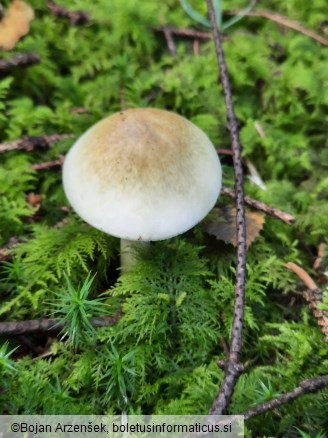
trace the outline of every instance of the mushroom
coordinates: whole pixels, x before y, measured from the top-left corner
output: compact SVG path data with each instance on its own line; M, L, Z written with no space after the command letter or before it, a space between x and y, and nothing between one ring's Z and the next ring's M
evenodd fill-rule
M215 204L221 188L221 165L213 145L204 132L185 118L169 111L150 108L127 109L114 114L96 123L79 138L67 154L63 168L63 184L66 195L73 208L80 217L95 228L121 239L121 267L124 272L134 263L130 247L133 241L141 245L146 242L168 239L190 229L204 218Z

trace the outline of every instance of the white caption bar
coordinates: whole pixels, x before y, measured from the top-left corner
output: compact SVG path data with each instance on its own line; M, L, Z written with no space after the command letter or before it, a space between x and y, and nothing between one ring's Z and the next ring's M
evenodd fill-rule
M72 436L81 437L93 437L128 438L132 437L159 438L231 438L244 437L244 421L242 416L122 416L85 416L69 415L61 416L35 415L21 416L0 416L0 437L7 438L32 437L68 437Z

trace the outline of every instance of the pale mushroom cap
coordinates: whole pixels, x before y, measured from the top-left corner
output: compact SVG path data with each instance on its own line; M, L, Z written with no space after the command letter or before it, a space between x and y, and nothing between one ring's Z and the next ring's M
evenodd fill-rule
M79 216L92 226L114 236L125 239L150 241L161 240L183 233L201 221L214 206L221 188L221 166L214 147L204 132L186 119L174 113L157 109L129 109L107 117L94 125L78 139L66 156L63 169L63 182L66 195L70 203Z

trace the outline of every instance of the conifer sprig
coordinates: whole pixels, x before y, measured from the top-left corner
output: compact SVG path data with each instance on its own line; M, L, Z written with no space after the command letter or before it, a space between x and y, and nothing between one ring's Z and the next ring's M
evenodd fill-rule
M10 342L6 341L0 346L0 373L4 374L8 373L12 373L17 370L16 369L14 362L11 358L12 354L16 351L18 347L12 349L12 350L8 351L9 347L9 343Z
M84 341L90 337L94 336L95 330L90 321L92 317L104 315L108 309L108 305L103 302L104 298L88 299L92 284L96 275L92 277L90 272L81 287L75 288L66 273L64 273L67 285L67 287L62 293L64 294L56 293L57 298L53 304L55 308L53 314L58 318L58 322L65 325L62 331L62 338L68 338L69 342L75 347L77 347Z

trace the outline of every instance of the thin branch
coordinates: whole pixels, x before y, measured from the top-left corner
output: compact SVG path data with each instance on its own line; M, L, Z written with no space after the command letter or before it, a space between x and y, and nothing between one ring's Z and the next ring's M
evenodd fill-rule
M40 56L32 53L21 53L23 54L18 54L13 57L10 59L4 60L6 59L0 59L0 71L6 73L13 69L15 67L27 67L32 65L39 64L41 60Z
M8 243L2 247L0 249L0 262L6 261L11 259L12 257L11 253L10 252L13 248L19 244L19 238L15 236L14 236L12 237L11 237Z
M89 112L88 109L87 109L83 107L75 107L70 110L70 113L75 114L85 114Z
M328 46L328 39L312 30L305 27L298 22L290 19L289 18L273 12L264 10L259 10L257 11L250 11L243 15L255 17L265 18L275 22L283 26L297 31L315 40L324 46ZM224 14L229 15L239 15L239 11L224 11Z
M272 410L282 405L290 402L302 395L318 391L327 387L328 387L328 375L324 375L316 378L308 379L301 381L299 385L291 391L286 393L271 400L255 407L242 414L245 420L249 419L256 416Z
M319 309L323 302L323 293L321 289L317 288L315 289L307 289L303 294L304 299L307 301L308 305L322 332L324 336L326 344L328 342L328 311Z
M254 124L254 126L257 132L261 138L266 138L267 136L265 131L263 127L259 121L255 121Z
M158 27L152 28L156 31L165 33L164 32L169 29L170 33L181 37L198 39L201 40L207 40L205 41L212 39L212 35L209 33L200 31L190 28L178 28L170 26L160 26L162 27Z
M65 324L59 322L55 319L38 319L34 320L30 320L9 322L0 322L0 336L6 337L11 336L15 336L47 332L54 332L59 333L65 326ZM97 328L110 326L116 324L120 318L122 314L118 313L112 316L108 316L93 318L90 321L93 327Z
M59 141L66 139L76 137L71 134L54 134L47 136L38 136L34 137L30 136L27 136L22 139L15 140L13 141L0 144L0 153L17 150L21 150L32 151L37 148L41 149L48 148Z
M244 200L245 204L246 204L271 216L282 221L287 224L290 224L295 221L295 218L290 214L269 206L261 201L256 200L245 195ZM231 198L235 199L236 195L234 191L224 186L221 190L222 194Z
M63 164L64 160L64 156L60 154L59 159L51 161L45 162L40 163L31 165L31 167L32 169L37 171L40 170L48 170L54 168L61 167Z
M323 301L323 291L319 288L317 286L313 280L305 270L293 262L288 262L285 266L293 272L300 278L307 288L303 293L303 296L312 312L325 338L325 340L328 344L328 311L319 309Z
M246 274L246 227L244 201L243 176L243 171L241 155L241 145L239 135L237 119L234 110L231 87L230 84L222 46L222 39L216 21L212 0L207 0L207 5L213 33L220 74L220 78L224 94L228 123L231 139L235 176L235 184L237 215L236 219L237 231L237 274L235 290L234 315L232 330L232 335L229 355L222 384L219 392L213 403L210 414L220 415L225 411L229 404L238 378L243 368L240 362L240 357L242 345L242 336L244 313Z
M295 273L302 281L306 286L308 289L315 290L317 287L315 283L308 273L302 268L296 264L292 262L289 262L284 265L288 268L288 269Z
M286 17L279 14L264 10L260 11L255 11L243 12L243 15L256 17L268 19L288 28L295 30L317 41L323 45L328 46L328 39L312 30L308 29L299 23ZM189 28L178 28L170 26L170 32L175 35L188 38L192 38L206 41L211 39L212 37L211 33L204 32ZM239 15L242 13L237 10L228 10L223 12L224 15ZM166 28L169 26L160 26L153 29L158 32L164 32L164 28Z
M313 265L313 269L315 270L319 270L324 267L322 265L322 260L324 257L326 250L327 245L323 242L322 242L319 244L317 257Z
M163 31L167 44L169 51L172 57L176 57L177 51L176 47L172 34L172 32L169 26L163 26Z
M229 349L225 339L221 334L220 338L224 353L226 358L228 358L229 354Z
M58 5L54 2L48 2L47 5L52 14L58 17L59 18L64 18L69 20L70 24L70 25L74 26L78 24L84 24L89 22L90 21L90 17L88 13L83 11L70 11L64 7Z
M232 156L232 152L231 149L227 149L219 148L215 150L217 151L216 152L220 155L225 155Z
M198 39L194 39L193 44L193 50L194 56L198 56L199 54L199 41Z
M304 395L320 391L328 387L328 375L321 376L301 381L298 386L291 391L283 394L267 402L258 405L254 407L243 413L235 415L229 415L229 421L231 422L235 421L243 415L245 421L249 419L275 409L283 405L291 402L297 398ZM193 435L187 437L193 438L195 436Z

